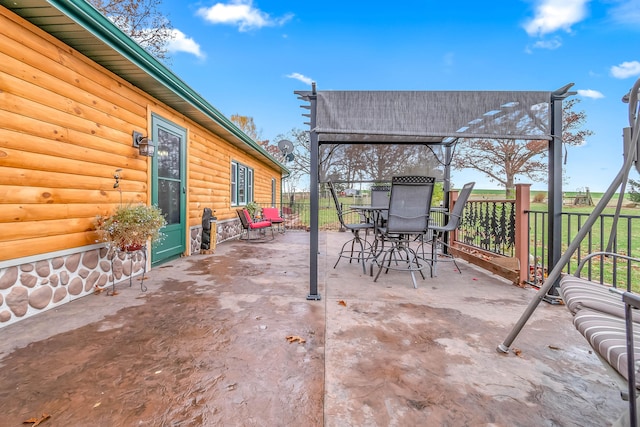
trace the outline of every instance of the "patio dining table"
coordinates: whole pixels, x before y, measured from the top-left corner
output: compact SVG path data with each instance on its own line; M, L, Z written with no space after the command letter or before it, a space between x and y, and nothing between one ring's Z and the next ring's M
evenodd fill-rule
M367 222L372 222L376 226L378 225L383 211L388 211L389 207L387 206L360 205L349 205L349 209L361 212L365 218Z
M373 264L378 264L378 257L382 251L383 248L378 248L377 241L377 237L379 233L379 229L382 225L382 216L383 212L388 212L389 207L387 206L361 205L350 205L349 209L361 212L366 221L374 224L374 239L376 239L376 244L372 244L369 246L370 252L366 259L367 261L371 261L370 274L373 277ZM447 209L441 206L435 206L430 209L431 213L441 214L448 211ZM424 241L419 241L419 247L422 247L422 254L421 259L428 262L432 262L432 260L426 257L424 251Z

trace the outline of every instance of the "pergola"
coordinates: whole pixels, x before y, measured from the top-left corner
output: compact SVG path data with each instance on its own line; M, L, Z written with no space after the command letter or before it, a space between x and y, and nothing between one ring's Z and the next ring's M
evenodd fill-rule
M549 177L548 181L549 203L549 265L553 266L560 256L562 192L562 101L576 92L568 92L573 83L554 91L317 91L314 82L311 91L294 91L298 98L309 103L301 107L308 110L310 138L310 288L307 299L319 301L318 277L319 147L323 144L418 144L443 146L445 150L444 191L448 192L450 184L450 162L453 146L461 139L478 139L549 140Z

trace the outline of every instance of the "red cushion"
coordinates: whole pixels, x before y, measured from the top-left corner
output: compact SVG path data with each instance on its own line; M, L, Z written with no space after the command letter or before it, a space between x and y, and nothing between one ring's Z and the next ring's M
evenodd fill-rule
M274 223L284 222L284 219L280 217L277 208L264 208L262 209L264 218L269 220L273 223L276 222Z
M255 229L269 227L273 224L269 221L259 221L257 222L253 222L249 224L249 225L251 229Z

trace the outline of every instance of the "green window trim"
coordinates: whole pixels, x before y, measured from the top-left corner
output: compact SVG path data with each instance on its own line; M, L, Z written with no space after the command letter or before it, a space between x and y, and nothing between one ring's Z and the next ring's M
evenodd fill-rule
M232 161L231 168L231 206L244 206L253 201L254 201L254 173L253 169L237 161Z

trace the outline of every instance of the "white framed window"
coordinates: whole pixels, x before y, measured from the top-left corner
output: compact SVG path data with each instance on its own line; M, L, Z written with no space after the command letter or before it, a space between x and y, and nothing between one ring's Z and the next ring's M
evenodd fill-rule
M232 206L243 206L252 201L253 201L253 193L254 187L253 183L254 179L254 170L236 161L232 161L231 168L231 202Z

